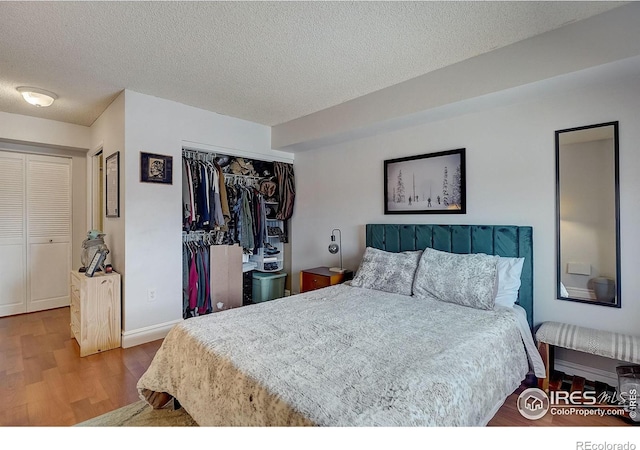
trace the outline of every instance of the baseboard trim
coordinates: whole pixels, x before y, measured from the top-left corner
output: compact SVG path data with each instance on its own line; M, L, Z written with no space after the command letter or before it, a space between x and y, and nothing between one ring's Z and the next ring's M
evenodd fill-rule
M617 374L602 370L562 360L556 360L554 363L554 369L565 373L568 375L580 376L590 381L599 381L615 387L618 385L618 381Z
M164 339L170 330L177 324L182 322L183 319L173 321L129 331L122 331L122 348L128 348L161 339Z

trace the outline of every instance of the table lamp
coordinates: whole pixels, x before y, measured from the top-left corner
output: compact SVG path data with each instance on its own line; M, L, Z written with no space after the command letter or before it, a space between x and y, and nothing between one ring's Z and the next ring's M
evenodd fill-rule
M329 253L334 254L339 253L340 259L340 267L333 267L329 268L330 271L340 273L346 272L343 266L342 254L341 241L341 229L333 229L331 236L331 243L328 247ZM335 232L338 232L339 241L336 244L336 237Z

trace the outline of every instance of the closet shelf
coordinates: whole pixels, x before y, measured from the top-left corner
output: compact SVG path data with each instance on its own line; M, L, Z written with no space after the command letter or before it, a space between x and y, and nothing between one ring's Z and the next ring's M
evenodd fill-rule
M284 245L280 239L280 234L269 233L268 230L270 228L281 230L283 229L283 221L271 219L267 219L267 232L266 241L263 248L258 249L257 254L250 256L250 260L256 262L257 264L256 270L263 272L276 272L282 270L284 266ZM277 253L272 253L273 251L277 251Z

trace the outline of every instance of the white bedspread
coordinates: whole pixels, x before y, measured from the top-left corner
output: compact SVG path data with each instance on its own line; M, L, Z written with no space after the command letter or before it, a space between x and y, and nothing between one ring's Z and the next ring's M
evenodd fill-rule
M148 391L165 392L173 395L200 425L246 426L253 425L387 426L485 426L500 403L519 386L530 368L514 310L484 311L428 299L421 299L342 285L338 285L303 294L187 320L173 328L137 385L142 399L147 399Z

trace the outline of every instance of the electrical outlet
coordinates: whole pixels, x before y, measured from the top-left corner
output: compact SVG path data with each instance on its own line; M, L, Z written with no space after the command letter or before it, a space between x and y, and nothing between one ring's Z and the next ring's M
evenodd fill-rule
M153 289L151 288L147 290L147 298L149 302L154 302L156 299L156 289Z

